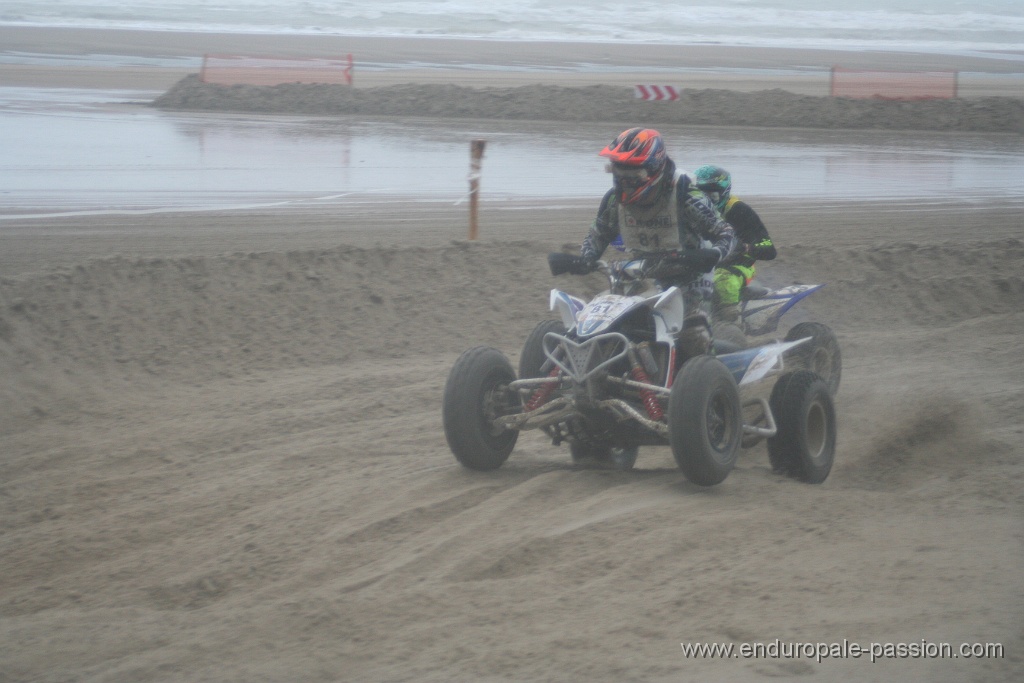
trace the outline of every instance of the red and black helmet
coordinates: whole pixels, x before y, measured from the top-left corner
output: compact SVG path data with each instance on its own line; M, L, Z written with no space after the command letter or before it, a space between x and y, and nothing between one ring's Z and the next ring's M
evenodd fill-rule
M624 204L630 204L647 200L662 179L668 158L664 143L658 131L636 127L625 131L618 135L613 142L604 148L599 155L610 159L610 171L614 174L616 188L620 191L620 201Z

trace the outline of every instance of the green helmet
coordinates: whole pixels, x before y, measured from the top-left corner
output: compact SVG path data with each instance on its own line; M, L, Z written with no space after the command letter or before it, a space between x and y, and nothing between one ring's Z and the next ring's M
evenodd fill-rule
M731 184L731 176L729 172L719 166L711 165L703 165L694 172L694 182L695 186L709 196L720 212L724 212L727 203L730 196Z

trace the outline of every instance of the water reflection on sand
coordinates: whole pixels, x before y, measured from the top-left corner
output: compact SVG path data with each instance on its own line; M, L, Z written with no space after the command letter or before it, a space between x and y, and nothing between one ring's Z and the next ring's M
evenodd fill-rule
M383 194L457 202L468 192L469 142L475 138L487 139L481 189L484 198L599 198L609 183L597 151L618 132L618 125L410 119L379 120L166 112L151 109L137 92L54 89L0 88L0 216L60 211L146 211L185 208L199 210L280 203L373 201ZM685 169L712 162L732 170L738 194L834 200L1024 198L1024 142L1019 136L859 131L816 131L781 129L722 129L670 126L661 128L674 158Z

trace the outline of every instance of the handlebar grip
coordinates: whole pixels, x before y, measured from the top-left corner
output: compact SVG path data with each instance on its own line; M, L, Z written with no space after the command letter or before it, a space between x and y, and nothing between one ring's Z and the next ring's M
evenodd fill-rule
M578 256L557 252L548 254L548 262L551 273L555 276L563 274L569 274L584 275L592 272L597 265Z

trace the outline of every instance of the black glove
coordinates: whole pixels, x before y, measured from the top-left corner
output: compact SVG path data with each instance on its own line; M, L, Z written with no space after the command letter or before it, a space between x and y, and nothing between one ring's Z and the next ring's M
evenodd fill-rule
M577 257L574 263L574 268L570 272L577 275L585 275L590 273L597 269L597 262L589 260L583 257Z
M721 254L717 249L711 248L701 248L703 249L692 250L695 254L694 258L696 263L695 268L700 272L705 272L709 271L719 263L721 259Z
M553 276L565 273L579 275L585 275L595 270L597 266L596 261L586 259L581 256L576 256L559 252L555 252L548 255L549 267Z
M666 255L658 266L652 270L651 274L658 279L671 280L690 279L699 274L707 272L719 262L720 254L718 250L709 248L685 250Z

